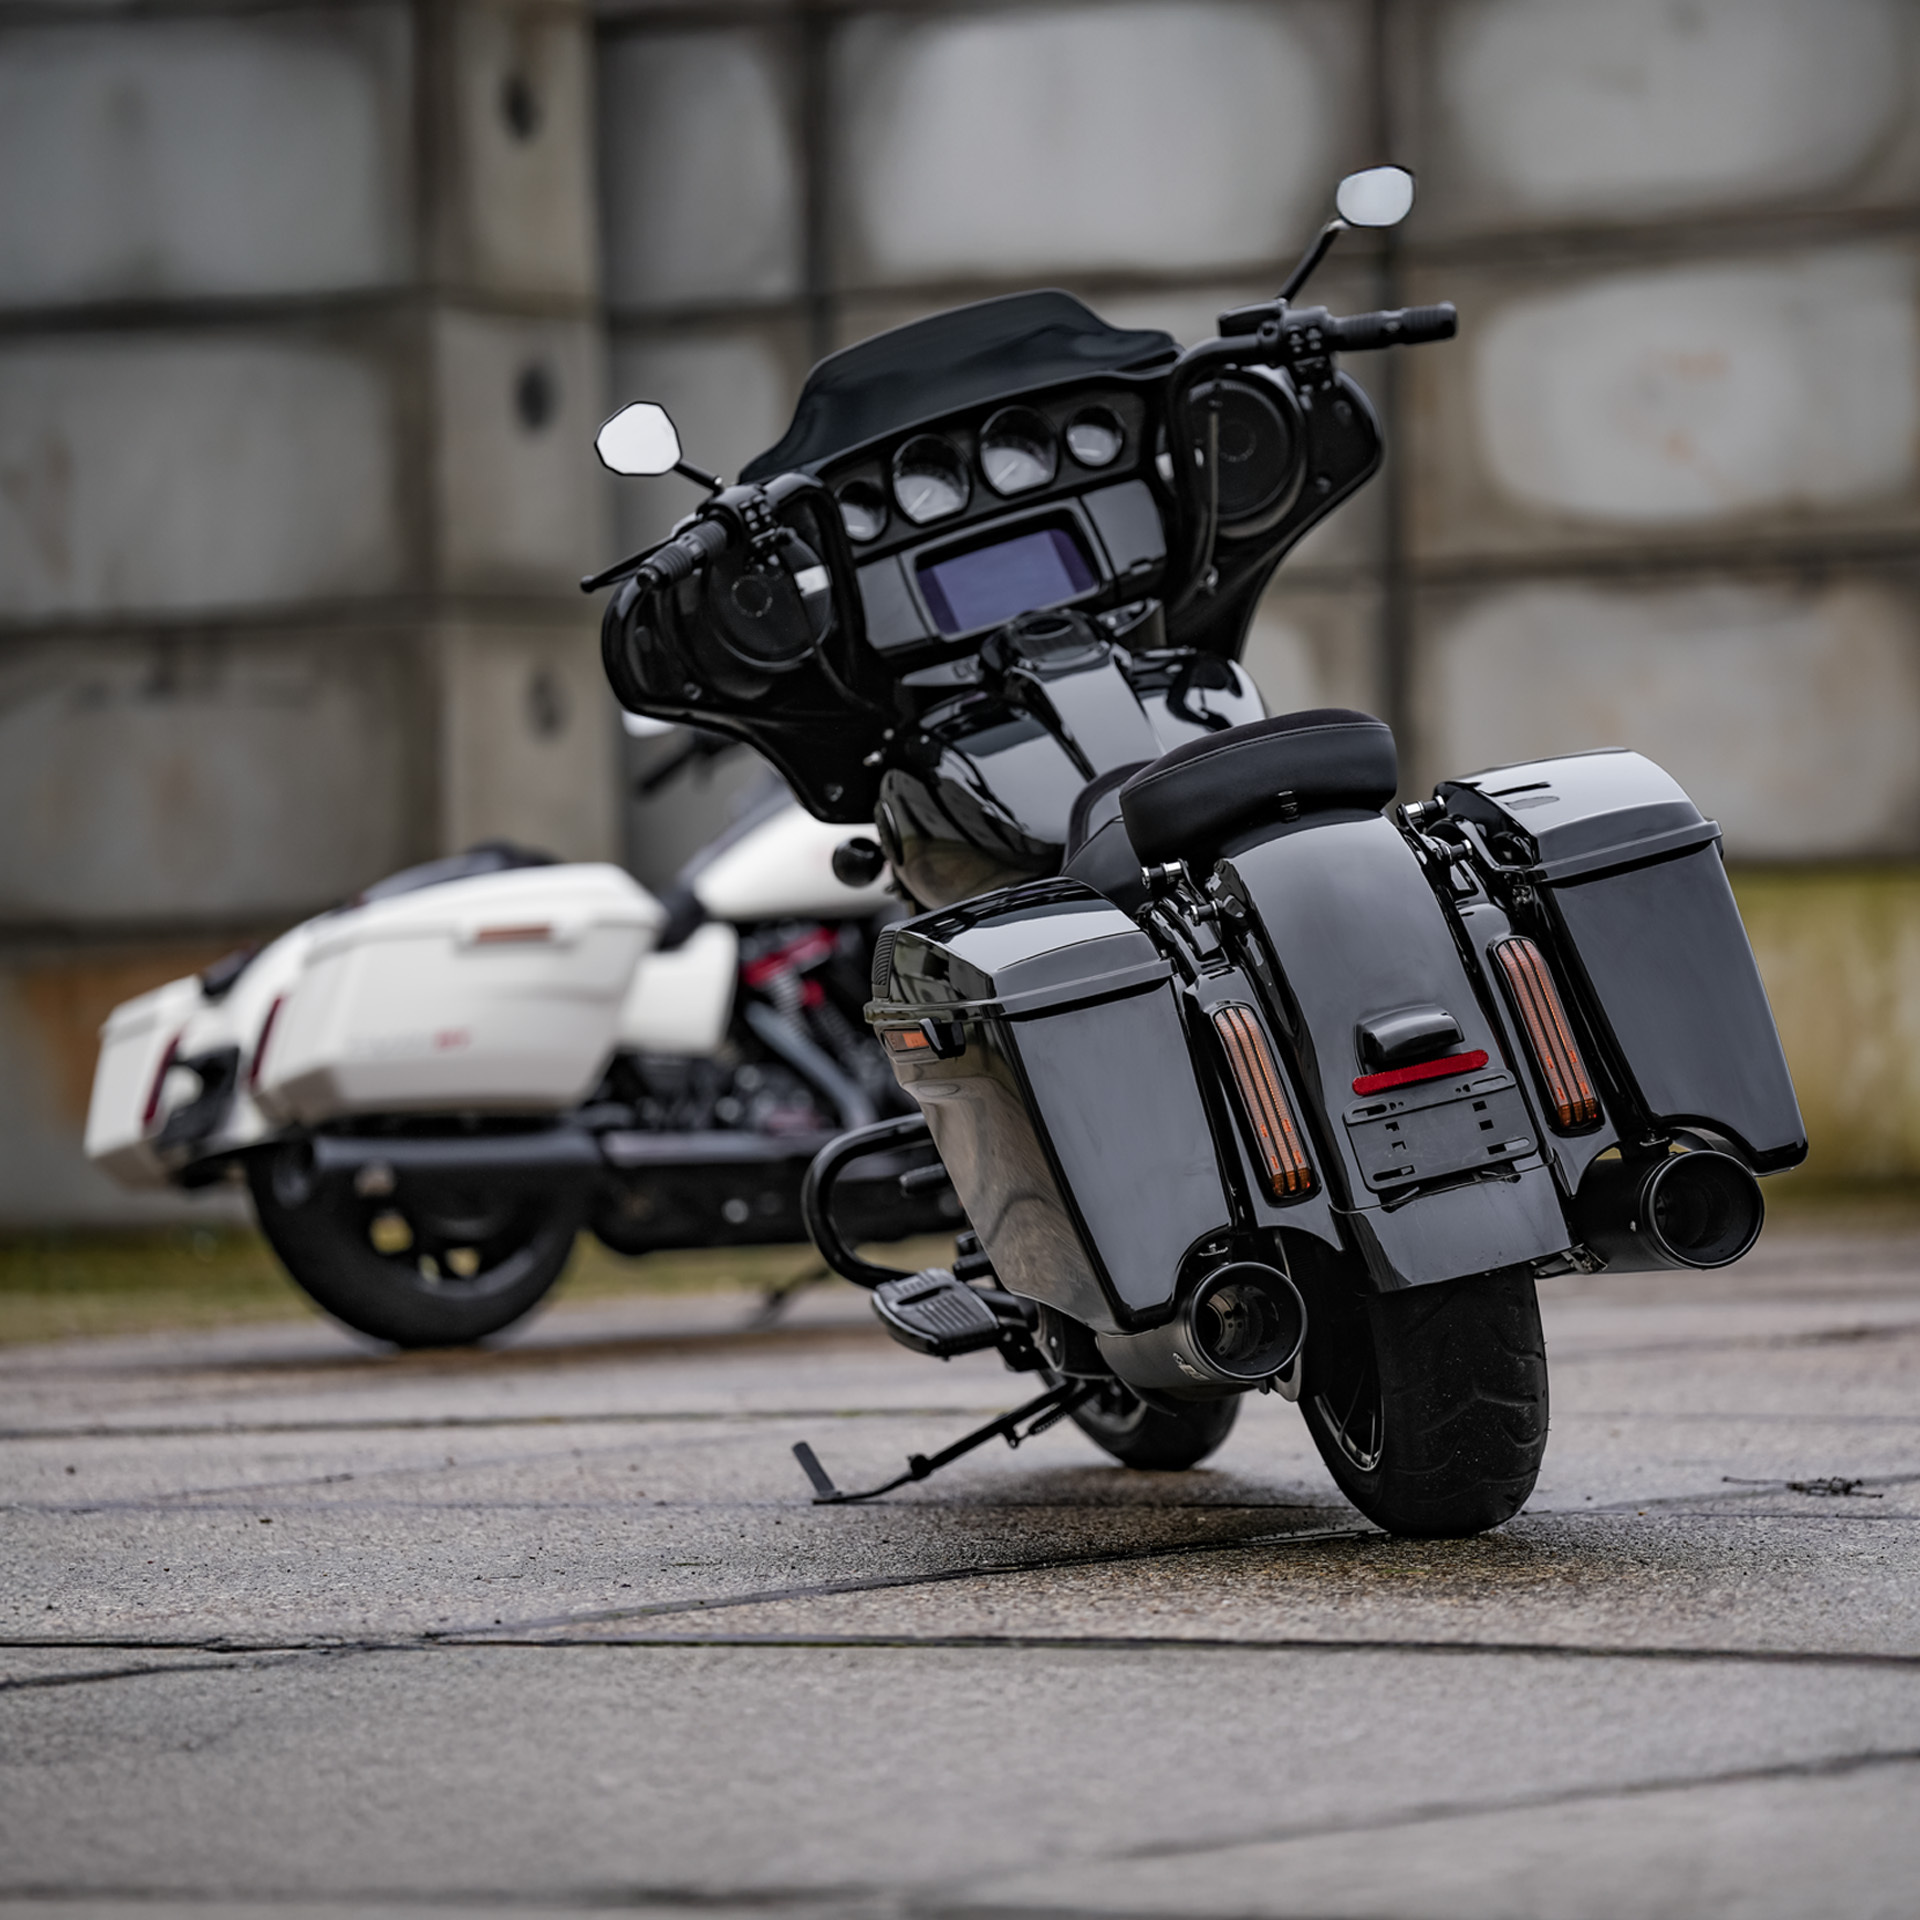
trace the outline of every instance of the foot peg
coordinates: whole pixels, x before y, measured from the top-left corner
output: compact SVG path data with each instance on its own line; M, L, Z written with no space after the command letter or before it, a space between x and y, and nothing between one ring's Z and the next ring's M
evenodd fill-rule
M885 1281L873 1290L874 1311L891 1338L913 1351L943 1359L1000 1346L1010 1330L1027 1328L1027 1312L1013 1296L998 1292L989 1294L968 1285L944 1268L930 1268L901 1279Z

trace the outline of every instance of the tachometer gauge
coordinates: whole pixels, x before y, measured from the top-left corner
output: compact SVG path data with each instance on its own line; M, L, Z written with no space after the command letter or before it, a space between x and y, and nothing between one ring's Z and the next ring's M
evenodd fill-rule
M885 530L889 516L886 498L880 488L870 480L854 479L838 490L837 500L845 531L852 542L863 543L876 539Z
M1125 435L1121 422L1109 407L1094 405L1082 409L1069 422L1065 430L1065 437L1069 451L1079 464L1092 468L1103 468L1113 463L1124 449Z
M934 435L919 435L902 445L893 460L893 493L901 510L915 525L922 525L961 513L970 497L970 487L965 466L957 449L949 442Z
M1051 431L1043 418L1029 408L1005 408L988 421L979 438L980 467L991 488L1006 497L1044 486L1055 477L1057 454Z

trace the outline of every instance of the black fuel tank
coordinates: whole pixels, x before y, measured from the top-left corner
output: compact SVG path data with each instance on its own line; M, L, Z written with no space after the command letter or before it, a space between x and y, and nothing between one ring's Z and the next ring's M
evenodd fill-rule
M1130 1331L1167 1316L1186 1254L1229 1222L1228 1199L1168 965L1137 925L1098 894L1073 881L1051 880L1011 888L891 928L876 956L875 995L867 1010L901 1083L921 1105L966 1213L1005 1285L1105 1333Z

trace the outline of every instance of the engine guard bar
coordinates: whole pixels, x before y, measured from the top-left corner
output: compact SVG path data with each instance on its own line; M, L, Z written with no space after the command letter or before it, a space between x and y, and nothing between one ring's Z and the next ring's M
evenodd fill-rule
M832 1217L832 1192L848 1166L857 1160L884 1149L927 1140L930 1136L924 1113L882 1120L842 1134L821 1149L808 1168L801 1190L801 1216L818 1252L832 1270L861 1288L872 1290L887 1281L911 1277L908 1271L866 1261L844 1242Z

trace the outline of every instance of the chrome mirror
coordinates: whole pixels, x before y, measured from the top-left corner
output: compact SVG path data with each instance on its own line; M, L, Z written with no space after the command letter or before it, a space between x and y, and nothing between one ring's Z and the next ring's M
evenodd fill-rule
M633 476L665 474L681 466L681 446L674 423L664 407L651 402L635 402L622 408L601 425L594 444L601 462L614 473Z
M1336 193L1336 205L1339 217L1352 227L1384 228L1395 226L1405 219L1413 206L1415 182L1412 173L1398 166L1384 165L1353 173L1341 180Z

